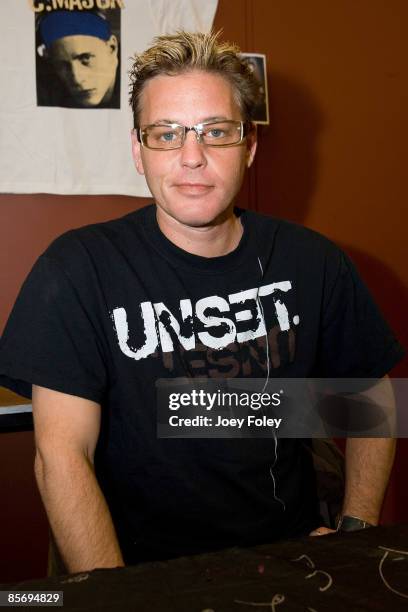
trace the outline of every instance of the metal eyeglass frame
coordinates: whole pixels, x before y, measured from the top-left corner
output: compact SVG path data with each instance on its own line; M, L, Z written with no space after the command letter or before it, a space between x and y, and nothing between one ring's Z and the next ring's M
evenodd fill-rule
M170 123L150 124L143 127L135 128L134 131L136 132L137 138L143 147L152 150L166 151L169 150L175 150L183 147L186 139L187 132L194 131L196 135L197 142L205 146L209 146L219 148L223 148L240 145L248 133L248 128L249 122L240 120L220 120L218 121L210 121L199 123L190 127L175 123ZM204 126L220 124L235 123L240 124L240 137L237 142L225 144L212 144L204 143L202 140ZM168 127L172 129L179 128L183 128L181 144L171 147L164 148L160 147L151 147L146 144L143 137L146 129L150 127Z

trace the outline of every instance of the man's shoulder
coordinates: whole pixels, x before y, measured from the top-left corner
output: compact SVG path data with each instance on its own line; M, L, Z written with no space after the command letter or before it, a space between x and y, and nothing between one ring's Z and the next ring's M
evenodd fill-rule
M56 238L45 251L42 256L52 260L64 266L78 264L86 258L92 258L108 254L110 249L125 248L126 244L131 242L137 249L137 238L152 207L150 205L126 214L121 217L106 221L90 224L69 230Z
M341 248L329 238L321 233L313 229L292 221L253 211L246 210L244 213L245 222L255 229L254 233L261 247L263 244L272 245L277 249L284 252L289 250L293 253L297 253L301 256L307 255L311 257L316 256L324 257L331 256L338 258L343 252Z

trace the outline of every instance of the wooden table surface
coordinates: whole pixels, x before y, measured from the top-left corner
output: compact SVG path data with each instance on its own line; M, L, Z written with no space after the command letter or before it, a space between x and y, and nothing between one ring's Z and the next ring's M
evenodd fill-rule
M20 405L31 404L31 400L23 397L5 388L0 386L0 407L10 407Z
M31 400L23 397L5 388L0 386L0 433L6 433L22 431L32 431L33 427L32 415Z

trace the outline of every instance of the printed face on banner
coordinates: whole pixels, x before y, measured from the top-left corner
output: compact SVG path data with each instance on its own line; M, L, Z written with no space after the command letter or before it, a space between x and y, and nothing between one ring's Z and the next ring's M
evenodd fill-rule
M115 84L118 61L117 53L118 47L116 37L112 35L107 42L96 37L78 35L60 38L53 43L50 52L50 60L56 73L61 80L72 100L77 103L78 107L95 107L101 104L107 103L111 100Z
M56 106L74 108L120 108L120 56L119 52L120 30L120 8L102 11L96 10L69 10L53 9L54 3L42 3L44 10L36 13L36 66L37 106Z

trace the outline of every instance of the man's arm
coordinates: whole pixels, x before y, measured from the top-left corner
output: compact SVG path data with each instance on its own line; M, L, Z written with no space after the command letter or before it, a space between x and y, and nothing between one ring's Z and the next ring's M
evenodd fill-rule
M346 486L342 514L357 517L374 525L378 524L382 504L394 459L396 442L394 438L348 438L346 445ZM395 432L395 401L392 386L387 375L375 385L362 394L384 411L391 431Z
M345 494L341 514L358 518L374 525L378 524L382 504L394 459L396 442L394 438L348 438L346 444L346 473ZM395 401L391 383L387 375L376 384L362 394L379 406L385 411L391 431L395 431ZM335 531L324 527L320 527L309 535L324 535Z
M124 563L107 504L95 477L93 463L95 450L100 428L100 405L92 401L33 385L33 412L36 444L35 473L38 485L46 510L51 528L60 552L69 572L76 572L95 568L124 566Z
M346 486L342 514L355 517L374 525L378 524L382 504L386 488L393 463L395 452L395 439L389 438L348 438L346 446Z

